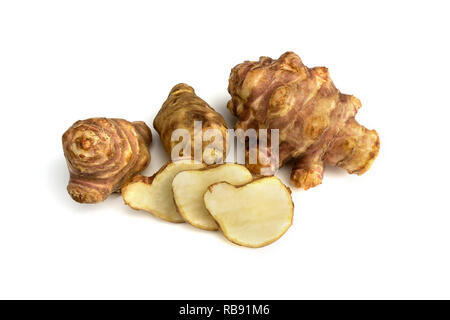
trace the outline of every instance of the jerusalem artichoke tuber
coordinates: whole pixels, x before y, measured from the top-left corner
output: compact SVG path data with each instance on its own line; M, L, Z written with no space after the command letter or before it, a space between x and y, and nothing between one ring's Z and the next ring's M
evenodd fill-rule
M154 120L153 124L160 137L166 151L173 161L182 158L188 158L203 161L208 164L217 163L221 163L225 160L228 135L227 130L227 126L222 116L213 109L204 101L196 95L194 89L188 85L180 83L173 87L167 99L164 103ZM181 146L179 140L181 136L185 145L185 149L173 149L177 146ZM183 136L181 131L176 132L176 130L183 130L187 134ZM200 128L195 128L195 122L198 122ZM172 154L173 150L176 153L174 158ZM197 152L201 153L196 155Z
M291 180L294 186L306 189L313 187L321 183L324 169L324 165L328 164L346 169L350 173L362 174L367 171L378 154L380 143L376 130L369 130L362 126L354 118L361 105L360 100L353 96L341 93L334 85L326 68L322 67L308 68L302 62L299 56L292 52L286 52L277 60L262 56L258 62L246 61L234 67L231 72L228 90L232 98L228 103L228 109L239 119L234 129L279 129L279 164L283 165L290 160L295 160ZM268 165L259 164L252 164L248 166L255 174ZM258 154L271 154L265 150L259 150Z
M64 134L62 138L64 153L70 174L70 179L67 189L72 198L76 201L82 203L96 203L104 200L112 193L117 191L135 174L146 168L150 161L150 154L148 148L152 140L151 131L144 122L135 122L131 123L122 119L93 118L75 122Z

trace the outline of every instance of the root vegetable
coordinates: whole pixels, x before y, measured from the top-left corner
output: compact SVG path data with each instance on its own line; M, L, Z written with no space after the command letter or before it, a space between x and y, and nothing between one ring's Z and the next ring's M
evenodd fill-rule
M177 223L184 222L183 218L177 211L173 198L172 185L172 181L176 174L185 170L204 168L205 164L200 163L189 160L180 160L182 161L170 162L164 166L156 173L151 177L145 177L140 175L136 176L126 185L122 189L122 196L126 204L132 208L138 210L143 210L149 212L158 217L167 221Z
M63 134L62 143L66 160L70 174L70 179L67 189L72 198L76 201L82 203L96 203L105 200L111 193L116 192L135 174L146 168L150 161L150 154L148 148L152 140L151 131L144 122L135 122L131 123L122 119L93 118L76 122Z
M175 203L179 212L185 221L196 227L207 230L217 230L218 226L206 209L204 204L203 197L209 186L218 182L227 182L234 185L241 185L252 181L252 175L248 169L244 166L236 164L226 163L228 164L219 165L197 170L189 170L178 173L173 180L172 185Z
M231 72L228 90L232 97L227 106L230 111L239 118L234 129L251 129L279 129L279 164L283 165L290 160L294 160L294 166L291 176L291 181L295 187L308 189L321 183L325 164L336 166L346 169L350 173L362 174L370 168L379 151L380 143L376 130L369 130L362 126L354 118L361 105L360 100L353 96L341 93L334 85L326 68L322 67L308 68L302 62L299 56L292 52L286 52L277 60L262 56L258 62L247 61L234 67ZM250 171L258 174L261 169L269 165L249 164ZM259 150L258 157L262 154L271 157L270 150ZM269 136L268 146L270 146L270 131Z
M225 160L226 154L226 148L228 139L227 126L223 117L212 108L203 100L196 95L194 89L188 85L182 83L173 87L167 99L164 103L154 120L153 124L161 139L163 145L168 155L172 157L172 160L177 160L171 155L174 148L182 146L179 141L181 136L177 136L175 130L184 129L189 135L184 137L182 142L186 143L185 150L176 148L174 152L178 158L189 158L194 159L195 152L201 152L195 159L201 161L201 157L206 164L221 163ZM201 121L201 128L198 130L194 130L194 121ZM172 139L173 133L177 139ZM185 151L190 153L188 156Z
M243 246L252 247L261 247L269 244L280 238L292 224L294 207L291 197L290 191L277 177L264 177L256 180L242 186L237 187L227 183L218 183L209 187L204 196L204 200L206 208L219 225L226 238L235 243Z

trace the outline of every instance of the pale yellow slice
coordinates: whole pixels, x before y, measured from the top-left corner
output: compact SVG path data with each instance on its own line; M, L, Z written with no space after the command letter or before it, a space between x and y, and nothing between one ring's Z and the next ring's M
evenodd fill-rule
M294 206L291 197L290 189L283 184L277 177L266 177L254 181L245 185L237 187L227 183L218 183L209 187L204 196L204 200L206 208L219 225L226 238L235 243L243 246L256 248L270 244L280 238L292 224L293 218Z
M132 181L122 188L122 196L126 204L132 208L138 210L144 210L151 213L156 216L167 221L177 223L184 222L183 218L177 211L173 198L172 185L172 181L176 174L185 170L205 168L205 164L188 160L181 160L183 161L170 162L165 165L155 174L151 177L138 176L134 177Z
M227 163L222 165L213 166L198 170L189 170L178 173L173 180L172 185L175 203L179 212L185 221L196 227L206 230L217 230L218 226L216 222L208 212L203 201L203 197L209 186L218 182L227 182L234 185L241 185L252 181L252 175L246 167L238 164Z

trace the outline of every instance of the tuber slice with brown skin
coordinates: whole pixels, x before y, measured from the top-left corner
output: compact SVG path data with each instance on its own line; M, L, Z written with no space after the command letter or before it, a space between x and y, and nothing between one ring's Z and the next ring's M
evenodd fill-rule
M294 205L292 201L290 189L283 184L279 179L273 176L261 178L242 186L237 187L223 182L215 184L209 187L204 196L204 200L206 208L219 225L221 230L227 239L235 243L243 246L255 248L265 246L279 239L287 230L292 225L294 209Z
M120 191L120 189L132 176L146 168L150 162L150 154L148 148L152 141L151 131L145 123L140 121L132 123L122 119L93 118L75 122L64 134L62 138L63 149L70 175L70 180L67 188L68 192L75 201L82 203L96 203L105 200L111 193Z
M182 160L174 162L170 162L165 165L156 173L150 177L145 177L140 175L136 176L127 184L122 189L122 194L125 204L136 210L143 210L149 212L162 219L170 222L179 223L184 222L183 218L177 211L173 198L172 185L172 181L176 174L182 171L187 170L204 168L205 164L189 160Z
M380 141L376 131L366 129L355 120L355 116L361 105L360 100L353 96L341 93L334 85L326 68L322 67L309 68L303 64L299 56L292 52L285 52L277 61L265 56L256 61L246 61L234 67L230 74L228 90L232 98L226 107L239 119L234 128L243 130L252 129L279 129L279 163L281 167L292 159L294 164L291 176L291 183L296 187L307 189L321 184L325 165L337 166L345 169L350 173L362 174L370 168L379 151ZM261 169L268 166L258 163L249 165L250 170L258 175ZM268 150L271 143L270 131L268 137ZM263 154L271 154L265 150L262 150Z
M174 198L178 211L185 221L198 228L206 230L218 230L218 225L208 212L204 204L203 197L209 186L218 182L226 182L235 185L241 185L252 181L252 175L246 167L238 164L226 163L227 164L211 166L201 169L184 171L177 174L173 180L172 187Z
M168 155L172 157L172 150L179 144L179 140L172 141L172 135L176 129L184 129L189 134L188 141L182 141L190 144L190 158L194 159L195 154L195 150L199 150L201 159L194 160L203 161L208 164L219 163L223 163L226 157L228 137L227 126L224 118L199 97L195 93L194 89L186 84L180 83L173 87L167 99L162 106L154 120L153 124L161 139L163 145ZM194 133L194 121L201 121L201 130ZM176 156L180 158L189 158L181 149ZM220 133L220 140L215 141L214 132ZM207 134L212 134L211 138ZM217 148L210 148L213 146ZM171 160L178 160L173 158Z

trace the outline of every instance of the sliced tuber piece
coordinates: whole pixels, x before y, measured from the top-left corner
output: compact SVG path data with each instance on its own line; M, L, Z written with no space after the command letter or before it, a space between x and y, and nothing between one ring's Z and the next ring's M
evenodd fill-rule
M218 225L206 209L204 204L203 197L209 186L215 183L222 182L227 182L234 185L240 185L248 183L252 181L252 175L246 167L238 164L227 163L222 165L213 166L198 170L189 170L178 173L173 180L172 185L175 203L179 212L185 221L198 228L208 230L218 230Z
M235 243L243 246L256 248L270 244L280 238L292 224L294 207L291 197L290 189L283 184L277 177L267 177L255 180L243 186L237 187L227 183L218 183L209 187L204 196L205 205L207 209L219 225L226 238Z
M164 220L176 223L184 222L184 219L178 213L173 200L172 181L176 174L185 170L205 168L205 164L188 160L174 162L169 162L151 177L146 177L139 175L134 177L132 181L122 188L122 196L125 203L134 209L147 211Z

